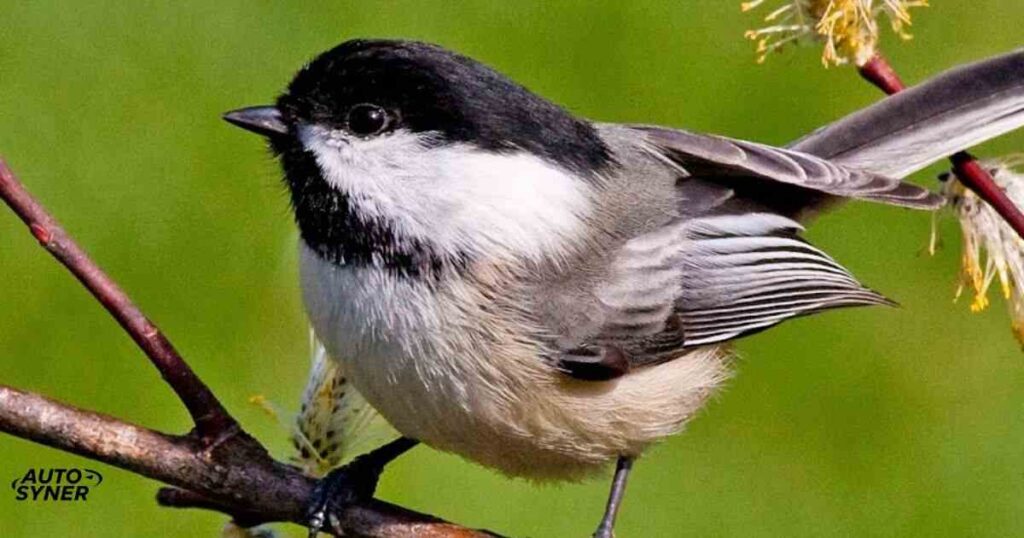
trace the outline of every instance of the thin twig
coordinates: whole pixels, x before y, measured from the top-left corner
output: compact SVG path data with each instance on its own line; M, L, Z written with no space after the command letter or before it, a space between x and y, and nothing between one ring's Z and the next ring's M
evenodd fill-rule
M994 180L989 172L968 152L962 151L950 157L955 175L959 180L993 208L1016 232L1020 237L1024 239L1024 214L1010 199ZM861 76L890 96L905 89L905 85L885 57L878 53L858 69Z
M886 58L877 52L870 60L858 69L860 75L888 95L892 95L906 89L905 85Z
M123 290L90 259L86 253L71 239L57 221L31 196L4 161L0 159L0 196L28 227L40 244L75 276L105 308L144 352L189 411L200 437L208 444L215 444L238 430L238 425L207 386L202 382L155 325L137 308Z

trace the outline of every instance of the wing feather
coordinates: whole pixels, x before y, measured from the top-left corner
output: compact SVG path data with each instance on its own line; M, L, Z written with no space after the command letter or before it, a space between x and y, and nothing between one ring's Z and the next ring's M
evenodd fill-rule
M830 257L798 236L802 228L795 221L773 214L753 213L699 218L684 224L686 242L682 249L685 271L680 295L676 302L676 309L681 318L685 346L704 345L728 340L766 328L788 319L827 309L848 306L893 304L888 299L864 287L847 271Z
M603 323L592 339L579 347L591 355L562 359L578 363L600 361L602 346L621 349L633 367L670 360L688 348L724 342L771 327L788 319L834 308L870 305L893 305L891 301L862 285L836 261L800 237L801 225L792 219L769 212L738 212L727 203L706 215L685 218L627 242L616 255L609 278L594 291L601 306Z
M718 136L701 134L680 130L649 126L636 126L646 137L651 152L674 163L690 176L721 180L746 177L782 183L836 196L862 199L920 209L934 209L942 205L943 199L938 194L895 178L877 174L865 170L843 166L804 152Z

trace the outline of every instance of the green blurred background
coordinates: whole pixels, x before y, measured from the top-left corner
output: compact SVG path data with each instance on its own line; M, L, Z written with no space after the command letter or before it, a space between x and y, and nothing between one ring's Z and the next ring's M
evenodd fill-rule
M816 48L793 50L758 67L742 34L765 13L743 15L734 0L510 2L336 2L320 4L220 1L54 3L0 1L0 152L91 254L133 295L249 430L281 457L289 454L283 427L246 401L257 393L294 410L307 368L307 334L298 298L293 229L276 167L257 139L219 120L224 110L270 101L305 60L342 40L359 36L399 36L433 41L481 59L579 114L597 119L665 124L781 144L880 97L849 68L821 69ZM952 217L940 221L945 247L934 259L921 254L929 233L929 215L854 203L818 221L809 235L868 284L901 301L903 308L842 311L796 321L739 343L738 374L684 434L657 447L637 467L621 520L619 536L1008 536L1024 534L1024 355L1011 337L1002 301L980 316L953 302L960 234ZM190 426L180 405L134 346L86 293L38 247L13 216L0 210L0 381L163 430L181 432ZM215 536L224 518L218 514L160 509L152 502L157 482L0 434L0 536ZM422 447L389 468L379 493L386 499L457 521L522 537L588 536L601 512L607 481L537 488ZM946 1L916 13L913 41L904 44L886 35L887 55L911 83L947 67L1018 47L1024 8L1020 0ZM5 485L32 466L90 466L107 477L86 504L18 504ZM1024 150L1024 132L981 148L985 156ZM935 168L915 180L934 185Z

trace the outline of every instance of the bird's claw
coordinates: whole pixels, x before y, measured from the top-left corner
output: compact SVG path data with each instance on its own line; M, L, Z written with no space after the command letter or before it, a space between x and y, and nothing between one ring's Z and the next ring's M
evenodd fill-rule
M347 465L332 471L318 482L311 499L306 518L309 529L309 538L315 538L322 530L337 527L337 516L348 506L372 498L383 468L374 463L361 458L357 458Z

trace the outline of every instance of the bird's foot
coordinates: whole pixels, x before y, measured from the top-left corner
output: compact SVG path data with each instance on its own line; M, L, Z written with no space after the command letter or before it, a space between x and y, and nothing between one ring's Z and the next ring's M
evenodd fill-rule
M309 538L315 538L322 530L337 527L339 522L328 518L336 518L338 514L348 506L372 498L384 467L368 458L360 457L348 464L332 471L319 481L313 493L307 512L307 524L309 528Z
M592 538L614 538L614 528L616 519L621 503L623 499L627 480L633 464L633 458L625 456L619 456L609 496L604 515Z
M416 445L418 441L403 437L394 440L366 454L359 456L343 467L334 470L318 482L307 509L307 524L310 530L309 537L314 538L322 529L332 530L338 528L340 523L336 519L343 509L353 504L372 499L384 467L396 458Z
M613 526L610 522L602 521L593 535L593 538L614 538L614 531Z

